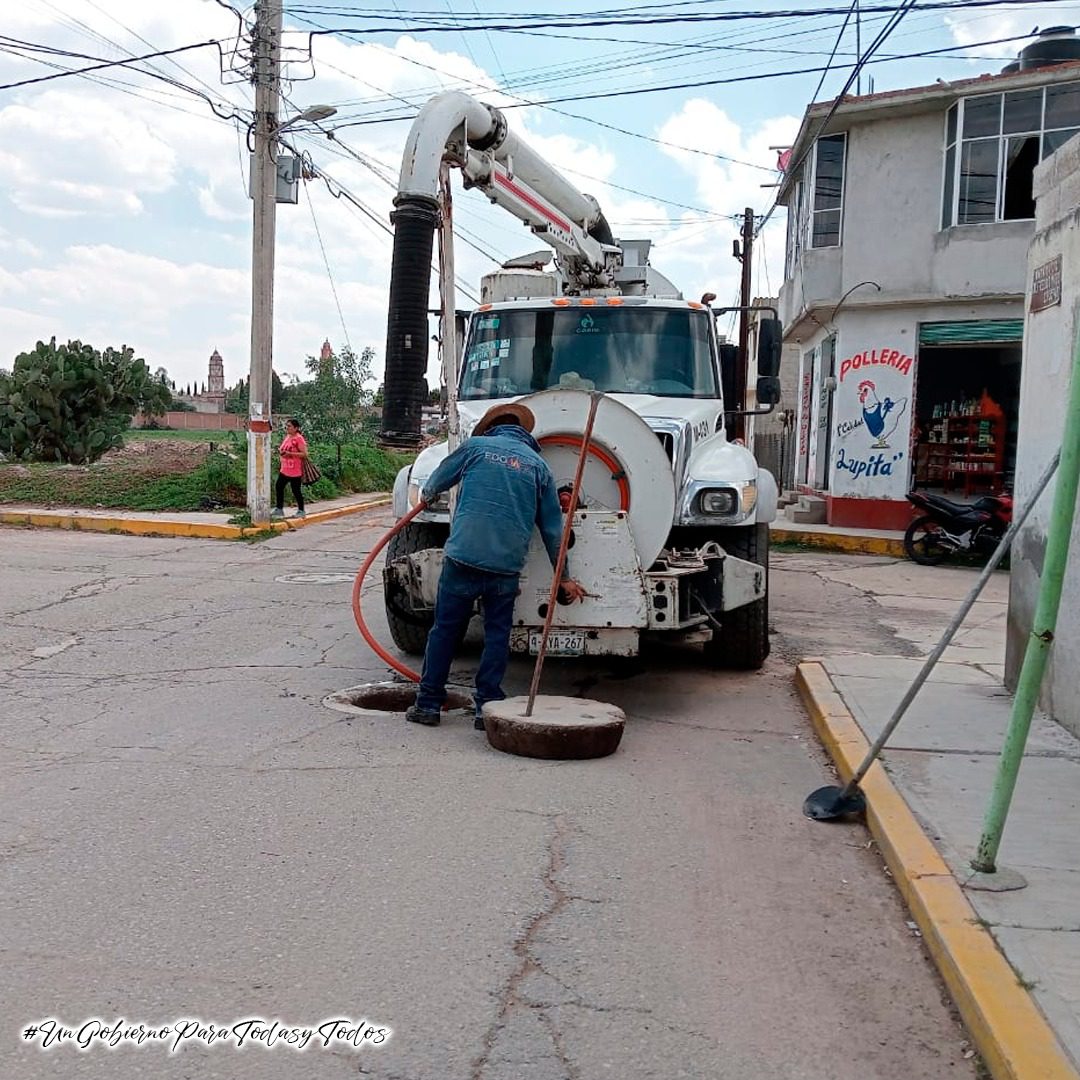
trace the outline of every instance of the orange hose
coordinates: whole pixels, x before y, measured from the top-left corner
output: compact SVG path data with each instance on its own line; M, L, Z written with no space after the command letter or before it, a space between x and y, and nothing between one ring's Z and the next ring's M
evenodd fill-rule
M617 485L620 497L620 510L630 511L630 489L625 473L617 461L604 450L594 444L590 444L588 450L589 455L596 457L609 472ZM542 437L538 440L541 446L564 446L580 451L583 441L581 437L572 435L552 435Z
M393 536L412 521L420 512L427 508L427 504L422 500L378 541L361 566L354 582L352 593L352 607L355 620L361 635L370 648L391 668L417 684L420 680L420 674L409 668L399 661L381 646L368 627L363 617L361 601L361 587L365 577L378 556Z

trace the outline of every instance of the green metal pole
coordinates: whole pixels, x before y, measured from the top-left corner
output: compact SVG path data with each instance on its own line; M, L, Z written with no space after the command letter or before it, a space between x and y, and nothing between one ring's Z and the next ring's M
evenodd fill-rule
M1060 462L1055 488L1037 604L1014 699L1009 725L977 852L971 864L976 871L991 873L996 871L996 859L1008 813L1055 631L1068 555L1080 476L1080 332L1079 328L1074 348L1069 395L1066 409Z

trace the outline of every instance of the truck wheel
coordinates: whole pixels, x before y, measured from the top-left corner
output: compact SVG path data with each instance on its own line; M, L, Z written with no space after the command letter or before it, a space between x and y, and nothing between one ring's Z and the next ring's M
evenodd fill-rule
M407 596L403 590L389 588L384 585L384 603L387 621L391 636L396 646L409 655L423 656L428 635L433 623L433 615L428 612L416 612L409 605ZM421 523L413 522L396 534L388 543L386 557L387 565L400 557L431 548L442 548L447 540L449 531L447 526L439 523Z
M768 616L768 600L769 528L765 523L753 526L722 529L713 537L729 553L738 558L757 563L766 569L766 595L760 600L717 616L721 621L721 628L713 631L712 637L705 647L706 660L712 667L745 670L756 670L761 668L770 651Z

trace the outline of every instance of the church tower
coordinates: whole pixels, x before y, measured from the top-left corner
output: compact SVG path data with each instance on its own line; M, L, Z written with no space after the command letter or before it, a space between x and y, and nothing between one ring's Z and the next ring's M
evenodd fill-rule
M223 363L223 359L216 348L209 359L208 378L207 386L204 398L216 406L214 411L223 412L225 404L225 383Z

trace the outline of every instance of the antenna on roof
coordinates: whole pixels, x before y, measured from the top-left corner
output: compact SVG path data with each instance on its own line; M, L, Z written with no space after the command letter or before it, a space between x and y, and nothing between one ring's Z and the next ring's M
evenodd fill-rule
M856 91L857 95L861 97L861 71L862 65L861 42L861 14L859 0L854 0L855 23L856 45L856 54L858 77L857 75Z

